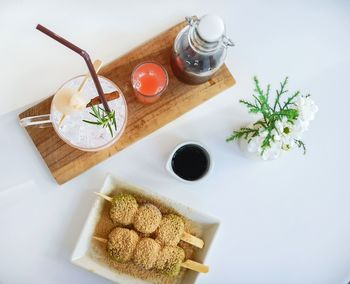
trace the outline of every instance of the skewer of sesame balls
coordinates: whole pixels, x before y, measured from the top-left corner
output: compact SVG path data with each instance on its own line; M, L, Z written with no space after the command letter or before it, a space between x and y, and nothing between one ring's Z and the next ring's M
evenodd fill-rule
M175 246L166 246L162 247L156 240L149 238L140 238L135 231L125 228L116 227L112 230L107 239L97 237L93 237L95 240L106 243L108 255L114 260L120 263L126 263L131 261L140 267L147 270L154 269L165 275L176 277L180 272L181 267L187 268L198 272L205 273L209 272L209 267L200 263L190 260L185 260L185 253L182 248Z
M167 245L176 246L179 242L181 240L191 244L199 248L203 248L204 244L203 240L185 232L185 226L181 217L174 214L168 214L163 216L158 208L152 204L148 203L139 206L135 197L128 193L119 193L112 197L96 192L97 195L112 203L110 211L110 217L114 224L128 225L133 224L134 228L139 232L146 234L156 233L156 239L163 245Z

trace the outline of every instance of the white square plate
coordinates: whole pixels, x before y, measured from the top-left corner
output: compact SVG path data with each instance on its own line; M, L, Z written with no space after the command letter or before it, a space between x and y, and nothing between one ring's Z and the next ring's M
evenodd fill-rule
M219 220L204 213L198 211L183 204L170 200L165 197L146 189L142 189L132 185L128 184L109 175L105 180L104 184L100 191L102 193L108 195L113 191L123 190L127 190L136 194L140 194L150 198L155 198L162 202L166 205L173 208L179 213L198 224L201 228L203 233L201 237L205 243L204 249L196 249L195 261L205 263L205 259L207 255L219 226ZM72 263L77 265L117 283L129 284L130 283L137 284L150 283L150 282L135 278L117 271L107 265L97 261L91 257L91 240L102 211L104 200L96 196L96 199L89 214L79 238L71 258ZM188 270L187 269L182 278L181 283L190 284L195 283L198 273Z

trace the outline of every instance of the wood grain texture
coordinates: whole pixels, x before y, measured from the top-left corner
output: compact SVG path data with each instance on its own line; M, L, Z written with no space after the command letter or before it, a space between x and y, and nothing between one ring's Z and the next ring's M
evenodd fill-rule
M52 127L42 128L32 126L25 128L58 184L62 184L77 176L97 164L151 133L226 89L234 85L235 81L227 67L223 66L211 80L203 84L194 86L183 84L174 76L170 66L170 58L173 42L178 32L185 26L184 22L168 30L107 65L101 69L100 75L107 77L118 85L125 95L128 108L128 121L124 134L118 142L107 149L96 152L84 152L71 147L62 141L54 131ZM165 67L169 75L169 84L167 90L158 101L150 105L144 105L138 102L134 96L130 80L132 69L139 63L148 60L157 61ZM42 114L49 113L52 96L30 108L19 115L20 118Z

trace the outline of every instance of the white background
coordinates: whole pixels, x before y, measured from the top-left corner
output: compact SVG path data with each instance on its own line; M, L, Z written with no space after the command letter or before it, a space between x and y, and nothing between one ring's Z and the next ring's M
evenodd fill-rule
M146 187L222 219L222 226L207 261L211 268L210 274L200 276L199 283L275 284L344 284L350 281L350 237L349 134L350 2L346 1L89 1L11 1L1 0L0 5L0 79L1 85L0 150L0 283L110 283L106 280L71 264L69 259L86 217L95 197L92 193L100 187L107 172L133 183ZM18 126L17 116L25 107L53 93L62 82L73 76L86 72L82 59L33 29L37 23L43 24L88 50L93 57L108 62L192 14L202 15L209 12L220 14L226 22L228 34L237 45L228 52L227 64L237 81L237 85L118 154L62 186L56 184L25 131ZM286 75L290 75L290 89L310 93L321 109L304 138L309 151L305 157L297 149L274 162L257 162L244 158L236 145L226 143L225 139L232 130L253 120L237 100L251 96L253 75L258 75L261 82L276 85ZM207 181L193 185L185 185L168 176L164 169L166 157L176 144L189 139L200 140L211 150L215 163L214 171Z

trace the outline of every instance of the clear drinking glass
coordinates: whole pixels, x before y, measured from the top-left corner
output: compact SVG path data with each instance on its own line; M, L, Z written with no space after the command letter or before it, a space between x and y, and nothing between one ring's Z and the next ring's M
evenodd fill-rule
M134 90L134 94L139 101L145 104L149 104L153 103L158 100L165 91L168 85L168 81L169 81L167 72L164 67L160 64L156 62L152 61L147 61L139 64L135 67L132 73L131 78L131 82Z
M66 143L73 147L83 151L98 151L108 147L117 142L122 135L127 123L127 105L123 93L116 84L104 77L98 76L100 82L104 93L109 93L117 91L119 94L119 98L108 102L111 111L115 111L117 130L113 130L113 138L107 127L103 128L102 126L90 124L83 121L84 120L95 121L96 119L90 114L91 110L90 107L86 108L81 112L77 112L67 116L60 127L59 124L63 114L57 110L52 102L51 105L50 114L41 115L37 116L24 118L20 120L20 124L24 127L33 126L43 127L43 125L51 123L58 136ZM81 94L86 97L87 101L98 96L97 91L92 79L90 77ZM62 89L67 88L78 89L83 80L86 75L80 75L66 82L57 90L56 94Z

